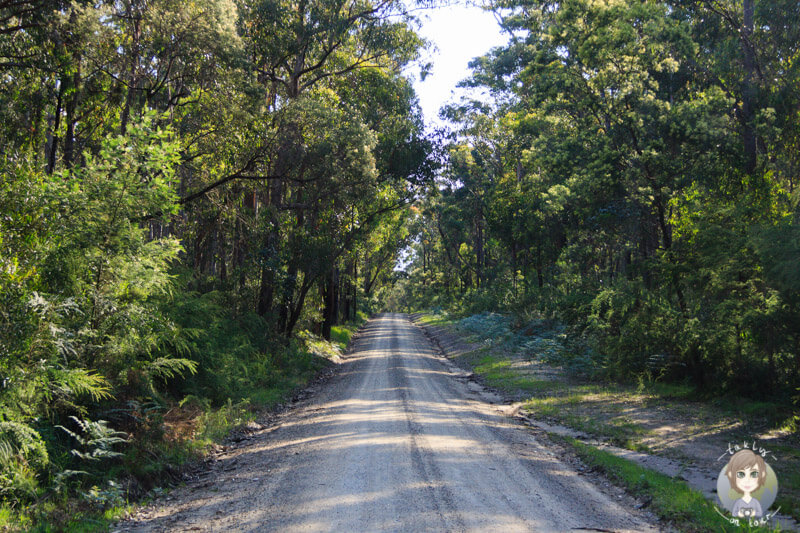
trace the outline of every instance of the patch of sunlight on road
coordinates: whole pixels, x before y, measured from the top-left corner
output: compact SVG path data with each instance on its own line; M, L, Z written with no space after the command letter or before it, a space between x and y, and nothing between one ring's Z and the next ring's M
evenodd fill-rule
M390 489L378 491L362 491L356 494L339 494L334 496L307 500L304 501L304 506L313 509L315 513L323 512L328 510L357 505L370 504L376 504L382 501L391 501L393 497L399 492L418 491L424 491L430 488L437 488L442 485L439 483L421 483L411 483L404 485L399 485ZM288 513L295 516L307 516L307 509L297 507Z

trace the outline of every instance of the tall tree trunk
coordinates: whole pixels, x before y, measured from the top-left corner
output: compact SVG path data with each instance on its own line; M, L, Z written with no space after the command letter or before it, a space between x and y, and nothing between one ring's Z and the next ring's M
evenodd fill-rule
M58 136L58 132L60 128L60 122L62 111L62 104L65 88L64 80L59 80L59 90L57 95L56 106L54 115L47 169L47 174L52 174L55 169L59 137Z
M358 271L357 258L354 258L353 263L353 275L351 283L352 297L352 315L351 320L355 321L357 319L358 309Z
M131 64L128 79L128 88L125 101L120 120L120 131L122 135L125 135L131 112L138 87L139 81L138 71L139 71L140 46L141 30L141 22L142 18L140 13L138 4L134 1L129 8L128 15L132 19L134 27L133 28L131 52Z
M336 309L336 285L337 281L336 270L333 266L327 274L323 282L323 288L322 292L323 300L323 312L322 335L326 340L330 340L331 336L331 329L335 321Z
M261 276L257 306L257 314L262 317L268 314L271 309L273 293L273 283L274 277L268 264L262 264L261 271Z
M287 338L291 335L300 317L308 291L313 285L316 282L305 273L304 272L303 281L299 290L298 293L297 299L292 307L288 322L286 327L285 334Z
M476 260L476 286L480 289L484 284L485 245L484 240L483 215L482 210L479 209L478 216L475 226L476 230L475 248Z
M289 267L286 280L285 280L279 305L278 322L278 330L286 332L290 315L290 312L296 289L298 276L298 268L296 263L292 262Z
M80 55L77 53L74 59L75 63L75 71L70 82L69 93L65 108L66 114L66 126L67 128L64 139L64 163L66 168L72 168L74 161L75 128L76 120L75 115L79 99L81 79L80 59Z
M242 234L243 232L242 224L240 218L237 216L234 223L234 228L232 258L232 262L231 267L234 272L238 274L238 281L239 289L243 289L246 282L244 268L243 269L245 251L244 251L245 241Z
M270 255L276 265L280 255L281 246L280 221L279 214L282 208L283 199L285 192L283 179L273 179L270 184L269 193L269 216L270 226L265 236L264 247L266 253ZM298 151L301 147L301 137L299 127L296 123L290 122L283 128L285 133L278 152L275 167L275 174L279 176L288 174L297 159ZM262 280L258 303L259 314L265 315L271 308L275 291L276 278L272 269L268 269L262 276Z
M741 114L743 131L743 140L745 159L745 171L750 175L755 171L757 162L757 138L754 126L754 113L755 87L754 83L756 64L752 40L754 25L754 0L743 0L743 22L741 42L745 75L742 88L742 110Z

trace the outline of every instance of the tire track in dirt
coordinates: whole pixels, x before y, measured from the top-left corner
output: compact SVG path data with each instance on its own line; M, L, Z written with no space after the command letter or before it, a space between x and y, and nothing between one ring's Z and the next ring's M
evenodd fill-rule
M448 361L436 355L430 343L405 315L385 314L370 321L361 332L355 349L342 363L336 375L319 391L279 417L278 422L220 458L214 479L180 488L119 526L118 531L554 531L577 530L655 531L652 518L605 494L560 461L520 425L500 414L499 409L471 390Z

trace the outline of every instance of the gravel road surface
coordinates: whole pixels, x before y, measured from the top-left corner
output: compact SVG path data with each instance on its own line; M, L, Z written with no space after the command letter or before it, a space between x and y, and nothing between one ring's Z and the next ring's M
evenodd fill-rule
M211 472L179 489L118 527L117 531L305 531L367 532L372 531L657 531L656 527L596 488L563 463L524 428L501 414L479 387L447 360L436 355L427 337L402 314L384 314L368 323L336 375L309 398L283 414L278 422L235 449L227 451Z

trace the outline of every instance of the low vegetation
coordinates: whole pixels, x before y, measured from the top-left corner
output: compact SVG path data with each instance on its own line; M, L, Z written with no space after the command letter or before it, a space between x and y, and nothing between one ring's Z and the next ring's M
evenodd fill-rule
M348 326L377 307L376 297L407 239L408 206L428 188L439 162L433 140L426 135L408 73L425 42L413 30L413 18L405 2L294 2L287 0L136 0L89 2L84 0L0 1L0 432L0 530L92 530L124 513L132 501L180 477L181 465L200 455L232 429L282 402L339 354L350 335Z
M663 455L679 461L690 460L713 463L716 457L688 458L675 445L675 440L712 439L718 449L724 451L729 439L751 439L760 434L774 435L767 446L776 456L776 467L780 481L780 489L772 510L780 507L781 513L800 520L800 479L796 474L800 469L800 443L796 439L796 421L794 405L791 401L755 402L727 395L711 396L688 384L681 385L641 379L635 382L608 379L602 371L594 367L595 361L575 358L569 351L569 342L561 325L554 321L537 319L524 322L511 316L489 313L457 318L441 312L419 316L419 324L441 328L469 344L452 357L458 364L470 367L483 382L520 402L523 413L536 419L567 427L613 445L635 451ZM664 516L686 527L697 518L694 511L685 516L672 507L664 509ZM669 434L659 435L656 429L666 424L674 427ZM669 478L658 474L659 484L666 486ZM625 459L613 457L612 463L630 463ZM580 456L591 455L583 445ZM702 520L697 523L714 524L718 522ZM601 458L610 455L598 449Z
M714 509L713 504L706 500L702 494L688 487L685 483L645 468L569 437L561 437L553 435L549 437L567 445L582 461L634 495L641 500L643 505L653 512L665 523L679 531L692 532L717 531L761 531L767 528L746 525L734 526Z
M43 419L31 426L18 423L0 422L0 461L3 465L0 486L5 502L0 508L0 530L48 531L53 530L98 531L130 512L135 502L160 493L166 485L179 482L184 466L211 451L233 430L255 420L262 411L276 408L341 354L356 326L348 325L335 326L337 341L331 343L306 331L288 346L271 343L259 330L259 317L250 317L251 323L230 317L206 297L193 305L206 311L203 315L180 318L181 306L171 308L185 328L196 319L208 326L192 336L192 345L186 355L206 360L206 370L182 377L177 375L156 389L147 389L148 396L128 397L124 404L108 396L84 405L83 417L70 416L64 426ZM237 365L232 364L231 352L235 354Z

